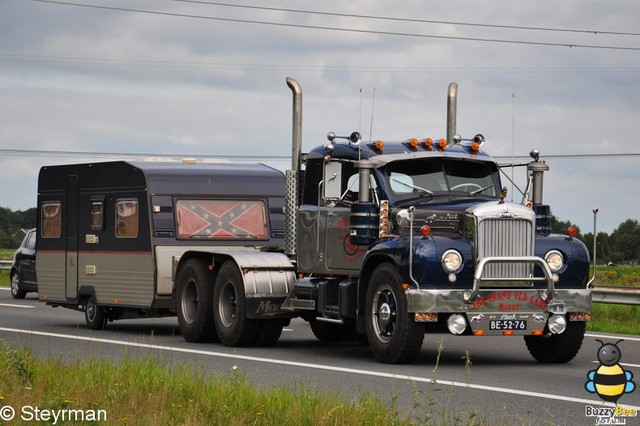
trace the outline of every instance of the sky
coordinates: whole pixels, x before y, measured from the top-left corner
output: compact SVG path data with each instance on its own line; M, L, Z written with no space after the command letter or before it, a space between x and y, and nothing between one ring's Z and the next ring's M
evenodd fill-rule
M583 233L593 231L593 210L598 208L598 232L612 233L626 219L640 220L639 178L640 151L634 138L640 133L640 2L582 0L494 1L342 1L246 0L242 2L147 0L72 0L68 1L0 0L0 206L21 211L36 206L38 170L45 165L152 157L263 161L283 170L290 167L292 99L285 78L294 77L303 90L303 152L325 143L328 131L346 135L358 129L366 140L405 140L413 137L438 139L446 136L446 92L450 81L459 85L457 132L467 139L480 132L487 138L483 148L500 162L529 161L528 152L536 147L551 169L545 176L544 200L557 218L577 224ZM516 185L526 186L526 169L514 170ZM519 202L522 197L513 190L512 200Z

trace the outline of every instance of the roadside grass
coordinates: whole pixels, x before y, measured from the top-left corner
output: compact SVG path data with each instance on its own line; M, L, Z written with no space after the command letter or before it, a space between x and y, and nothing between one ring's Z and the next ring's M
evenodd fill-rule
M168 367L154 358L133 359L127 358L117 363L102 359L82 360L68 365L59 360L39 360L27 349L15 348L0 339L0 406L12 406L20 418L22 407L37 407L41 414L46 411L49 416L67 415L67 424L74 423L80 414L91 424L158 425L375 425L455 424L462 425L484 425L490 423L473 414L462 418L459 410L452 406L443 408L419 402L426 396L421 392L415 392L416 403L411 414L399 414L396 398L388 403L369 393L350 400L333 393L321 392L308 385L298 384L287 387L272 386L262 389L250 384L244 374L234 367L227 375L205 373L185 364Z

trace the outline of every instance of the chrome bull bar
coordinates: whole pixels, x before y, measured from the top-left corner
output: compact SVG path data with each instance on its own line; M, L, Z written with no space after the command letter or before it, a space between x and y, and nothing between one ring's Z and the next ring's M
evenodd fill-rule
M548 302L556 295L554 280L557 276L550 270L549 266L545 260L536 256L518 256L514 257L486 257L479 260L475 271L472 289L464 292L463 296L465 303L471 303L478 295L481 288L481 283L486 281L495 282L546 282L546 294L543 294L543 299ZM527 277L483 277L485 266L493 263L527 263L540 266L544 274L543 278L531 276Z

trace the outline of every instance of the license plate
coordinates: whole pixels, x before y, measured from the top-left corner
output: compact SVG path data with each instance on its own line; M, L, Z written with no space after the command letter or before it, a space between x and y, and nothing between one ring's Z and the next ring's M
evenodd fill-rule
M489 326L490 330L527 330L527 324L526 320L490 320Z

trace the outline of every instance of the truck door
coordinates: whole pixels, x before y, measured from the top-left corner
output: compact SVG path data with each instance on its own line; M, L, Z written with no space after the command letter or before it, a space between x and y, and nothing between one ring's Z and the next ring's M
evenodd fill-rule
M319 208L326 234L324 250L326 257L327 267L332 270L359 270L361 261L366 251L350 242L349 220L351 211L350 204L358 199L358 173L351 163L338 164L341 168L340 173L336 173L339 180L335 193L339 194L339 198L327 206ZM325 176L329 174L325 170Z
M65 223L65 238L66 244L65 252L66 299L77 299L78 277L78 214L79 182L78 176L67 176L66 199L67 203Z

